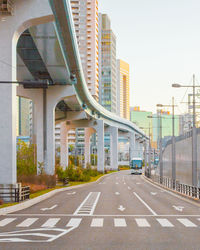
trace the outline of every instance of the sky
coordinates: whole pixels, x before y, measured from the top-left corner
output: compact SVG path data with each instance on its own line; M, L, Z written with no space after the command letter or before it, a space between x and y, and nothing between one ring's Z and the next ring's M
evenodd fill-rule
M196 74L196 84L200 83L200 0L103 0L99 0L99 12L108 14L111 20L112 28L117 37L117 57L126 61L130 64L130 106L140 106L142 111L143 110L156 112L156 104L160 103L166 105L170 104L173 95L178 106L176 113L183 113L186 109L186 104L180 102L187 101L186 96L193 90L191 89L181 88L177 89L170 87L174 83L179 83L183 85L192 84L192 75Z

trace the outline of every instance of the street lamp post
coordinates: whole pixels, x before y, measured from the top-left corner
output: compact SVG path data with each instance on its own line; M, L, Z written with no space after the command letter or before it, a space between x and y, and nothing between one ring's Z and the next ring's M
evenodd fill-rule
M149 125L149 148L148 163L149 166L148 171L148 177L151 177L151 150L152 152L151 147L151 139L150 126L150 122Z
M159 115L160 129L159 133L160 131L159 136L160 138L159 143L160 159L159 158L160 166L160 181L162 184L163 176L163 159L162 144L162 121L161 112L160 110Z
M193 120L192 137L192 182L193 186L197 187L197 140L196 123L196 109L195 104L196 106L195 93L195 88L200 86L195 85L195 75L193 75L193 85L186 85L174 84L171 86L175 88L188 87L186 88L192 87L193 89Z
M172 107L172 174L173 188L175 188L176 174L176 155L175 138L175 121L174 110L176 105L174 103L174 97L172 97L172 105L169 105L157 104L157 107Z
M162 184L163 176L163 159L161 158L163 158L162 154L163 156L162 151L162 121L161 112L158 113L160 114L156 117L150 116L147 117L152 119L153 118L154 118L158 119L159 117L159 124L160 122L159 127L160 128L159 135L159 165L160 177L160 181Z

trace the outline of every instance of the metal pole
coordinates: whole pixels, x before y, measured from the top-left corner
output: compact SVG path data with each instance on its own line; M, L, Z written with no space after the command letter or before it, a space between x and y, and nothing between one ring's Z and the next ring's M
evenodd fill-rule
M43 89L43 147L44 153L43 151L44 157L44 170L46 171L48 167L47 164L47 119L46 115L47 117L46 102L46 89Z
M196 124L196 113L195 104L196 106L195 99L195 75L193 75L193 121L192 138L192 182L193 186L197 187L197 141Z
M160 117L159 115L160 119L160 149L159 147L160 153L160 172L161 182L162 184L163 172L163 161L162 157L163 159L162 154L162 123L161 110L159 113Z
M150 122L149 125L149 151L148 164L149 166L148 171L149 173L148 172L148 177L152 176L151 175L151 141L150 126Z
M174 101L174 96L172 99L172 174L173 188L175 188L174 186L176 179L176 153L175 149L176 151L175 144L175 124L174 109L175 108Z
M145 177L147 174L147 144L145 140L144 147L144 152L145 156L144 154L145 158L145 160L144 158L145 162Z

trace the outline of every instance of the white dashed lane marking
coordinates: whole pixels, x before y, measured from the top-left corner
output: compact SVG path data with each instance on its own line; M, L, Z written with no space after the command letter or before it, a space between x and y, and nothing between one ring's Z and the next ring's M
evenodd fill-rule
M16 220L16 218L7 218L0 221L0 227L3 227Z
M60 222L60 218L51 218L49 219L41 226L47 228L51 228L55 226L58 222L59 220Z
M157 220L160 224L162 227L174 227L174 225L167 219L157 219Z
M91 227L103 227L103 225L104 219L102 218L95 218L92 220Z
M99 228L104 226L104 221L107 220L107 217L103 218L94 218L89 217L81 218L75 218L65 219L69 221L64 223L62 218L49 218L45 221L40 222L40 218L27 218L23 219L19 218L7 218L0 220L0 224L1 228L7 228L7 226L13 227L13 228L17 227L17 228L21 227L28 228L58 228L73 227L77 228L81 224L82 220L89 220L90 227L95 228ZM131 227L136 226L142 228L148 227L152 227L159 224L161 228L174 228L181 225L184 227L189 228L193 227L194 228L200 229L199 222L200 218L190 218L192 219L176 217L170 218L140 218L140 217L129 219L121 217L119 218L112 218L113 223L109 219L110 226L119 227L127 227L127 221L129 221L129 227L131 224ZM195 223L196 220L196 225Z
M82 218L74 218L70 219L70 220L66 226L67 227L78 227L80 224L82 220Z
M197 225L192 222L188 219L187 219L183 218L185 219L176 219L186 227L197 227Z
M28 218L26 219L21 223L16 226L17 227L29 227L39 219L37 218Z
M151 227L147 220L145 219L135 219L138 226L139 227Z
M126 221L126 220L122 218L123 219L119 218L115 218L114 221L114 226L117 227L126 227L127 226Z

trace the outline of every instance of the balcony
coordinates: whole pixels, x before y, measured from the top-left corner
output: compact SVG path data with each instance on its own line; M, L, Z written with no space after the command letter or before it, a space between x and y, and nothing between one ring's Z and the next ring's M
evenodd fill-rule
M14 5L13 0L0 0L0 14L5 15L13 15L14 11Z

